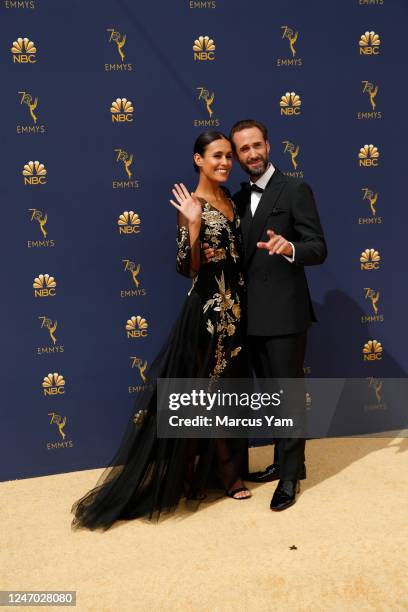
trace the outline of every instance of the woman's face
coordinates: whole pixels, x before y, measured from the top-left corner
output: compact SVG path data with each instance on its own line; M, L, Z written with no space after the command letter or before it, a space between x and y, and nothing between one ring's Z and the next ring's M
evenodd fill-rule
M194 156L194 161L198 166L200 171L210 180L222 183L227 180L232 167L232 150L230 142L227 140L222 138L212 142L207 146L202 157L197 152Z

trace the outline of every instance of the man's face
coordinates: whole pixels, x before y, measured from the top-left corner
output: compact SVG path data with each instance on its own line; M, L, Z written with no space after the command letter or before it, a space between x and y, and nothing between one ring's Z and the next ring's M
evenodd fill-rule
M269 142L265 140L263 135L260 129L256 127L250 127L237 132L233 136L233 140L235 147L235 154L243 170L251 176L249 177L256 179L263 175L267 168L269 161L269 155L270 147Z

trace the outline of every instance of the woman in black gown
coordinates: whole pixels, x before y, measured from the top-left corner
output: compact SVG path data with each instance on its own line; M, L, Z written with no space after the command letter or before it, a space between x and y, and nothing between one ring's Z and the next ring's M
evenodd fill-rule
M148 378L151 385L138 396L136 412L132 414L119 448L109 467L105 469L95 487L73 505L73 527L100 528L107 529L117 520L159 516L161 512L174 511L183 496L196 506L211 490L220 489L235 499L247 499L251 495L240 479L247 471L247 441L228 439L170 439L157 437L157 388L155 382L157 378L235 378L249 376L244 328L245 289L242 271L242 242L239 217L232 201L221 184L227 180L232 164L232 151L230 141L220 132L205 132L198 137L194 147L194 167L200 174L195 194L190 194L183 184L174 186L172 204L178 211L177 270L194 280L180 314L167 340L150 368ZM201 265L201 243L207 243L215 250L212 262Z

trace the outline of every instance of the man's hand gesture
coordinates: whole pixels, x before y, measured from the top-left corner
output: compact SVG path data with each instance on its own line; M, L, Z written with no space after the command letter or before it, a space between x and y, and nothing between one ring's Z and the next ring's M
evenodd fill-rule
M257 245L258 248L268 250L269 255L279 254L284 255L288 257L293 257L293 252L292 245L282 236L277 234L272 230L267 230L267 233L270 238L268 242L258 242Z

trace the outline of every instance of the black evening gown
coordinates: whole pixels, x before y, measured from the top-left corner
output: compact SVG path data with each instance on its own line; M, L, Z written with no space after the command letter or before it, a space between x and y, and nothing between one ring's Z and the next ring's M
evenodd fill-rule
M223 439L230 461L219 462L219 439L165 439L157 437L156 378L235 378L248 376L248 367L244 325L244 311L245 291L242 269L242 242L239 217L232 202L234 217L231 222L219 211L203 200L200 242L207 242L216 251L212 262L201 266L197 274L192 271L188 228L179 221L177 243L177 270L185 275L193 278L192 286L167 340L154 361L148 374L149 385L139 395L117 452L99 479L95 487L73 505L73 528L108 529L115 521L142 517L157 518L161 513L175 510L181 498L185 496L191 504L198 504L200 499L218 489L229 490L239 476L244 476L247 471L247 440Z

